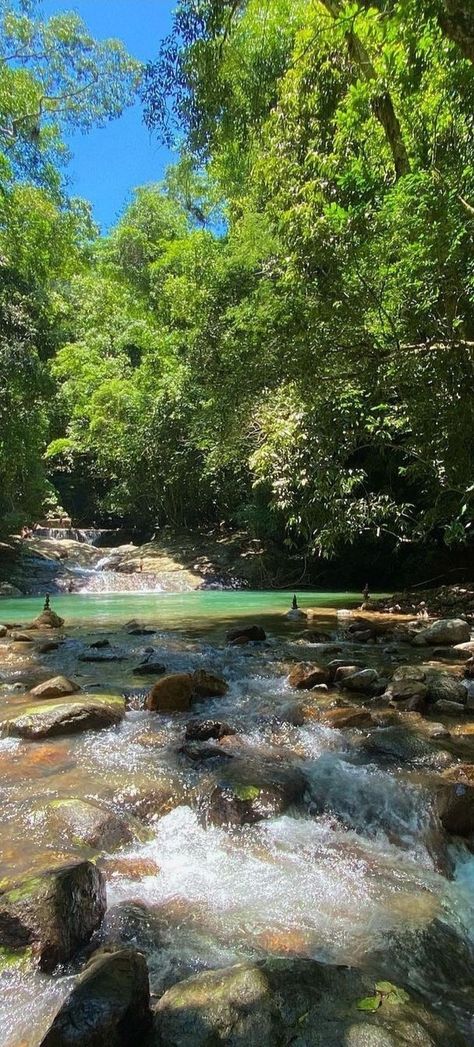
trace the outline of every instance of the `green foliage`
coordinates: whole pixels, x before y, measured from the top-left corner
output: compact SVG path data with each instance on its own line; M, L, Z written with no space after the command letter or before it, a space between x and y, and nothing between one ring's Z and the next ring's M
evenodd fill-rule
M473 511L474 337L474 179L473 146L474 70L458 19L447 23L444 0L345 3L341 0L245 0L178 0L173 31L144 80L145 114L151 128L182 138L183 156L161 184L139 188L114 230L98 240L86 208L60 199L43 186L59 186L59 175L46 173L64 120L100 122L103 111L113 115L126 100L140 70L110 43L87 53L104 82L79 104L85 31L72 16L35 27L35 38L59 51L51 75L63 83L68 113L44 106L38 149L44 185L10 184L0 204L0 252L27 293L17 339L29 348L29 374L36 390L56 388L52 410L42 393L36 405L38 442L26 455L37 463L49 425L51 440L45 457L51 478L88 487L94 512L152 526L225 522L250 529L307 556L332 557L351 545L380 540L394 548L427 541L454 547L470 540ZM15 76L27 99L57 90L40 62L30 52L28 61L5 62L0 84L7 127ZM31 52L32 29L28 20L10 30ZM18 144L32 138L20 112ZM0 175L7 179L12 155L6 145Z
M128 56L118 41L95 42L77 15L64 13L44 22L36 2L0 1L0 528L8 530L33 517L52 496L44 475L43 454L52 431L60 424L48 362L68 335L68 306L64 294L68 281L89 264L92 243L97 235L87 203L68 199L63 191L59 165L67 154L60 134L64 128L73 126L84 130L119 114L132 98L140 72L140 65Z

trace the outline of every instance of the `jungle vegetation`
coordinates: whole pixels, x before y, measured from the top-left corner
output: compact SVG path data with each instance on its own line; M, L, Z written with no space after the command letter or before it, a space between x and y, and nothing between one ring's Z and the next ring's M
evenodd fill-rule
M138 523L142 529L227 525L312 556L331 558L369 541L395 551L405 546L456 549L470 544L474 499L474 13L466 0L178 0L172 32L142 68L117 41L96 42L72 13L45 22L37 5L3 0L0 4L0 517L7 532L59 500L81 519ZM86 129L118 115L139 94L147 127L179 150L179 158L161 183L138 187L112 232L99 236L87 201L71 199L66 189L64 131L71 125Z

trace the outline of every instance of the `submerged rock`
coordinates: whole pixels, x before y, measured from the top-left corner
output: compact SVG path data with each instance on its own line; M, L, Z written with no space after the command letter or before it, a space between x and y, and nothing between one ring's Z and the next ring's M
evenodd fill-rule
M186 728L185 735L185 740L198 742L212 740L219 740L224 737L237 734L236 729L224 722L208 720L203 721L195 720L189 722Z
M133 670L133 674L141 676L156 675L161 675L166 672L166 666L162 663L152 658L150 658L136 666Z
M256 966L242 964L234 967L202 973L172 986L161 998L156 1006L155 1017L157 1035L156 1044L166 1044L170 1047L208 1047L212 1044L240 1044L246 1047L269 1047L279 1042L273 1038L277 1015L273 1004L270 986L264 972Z
M157 682L147 696L145 703L145 709L156 712L185 712L190 709L194 692L192 675L188 673L176 673L167 675Z
M391 762L403 764L408 763L421 763L436 769L443 769L453 760L450 755L432 744L429 739L422 737L403 726L394 726L371 732L362 743L364 750L374 757Z
M39 684L30 691L31 698L40 699L57 699L69 696L80 691L80 686L65 676L58 675Z
M118 949L111 951L100 950L93 955L57 1014L48 1032L41 1042L40 1047L132 1047L142 1042L151 1023L149 981L146 961L142 954L133 949Z
M30 740L41 740L45 738L76 733L80 731L104 729L117 724L123 719L125 711L124 699L113 696L91 696L83 695L80 699L72 698L68 703L61 700L48 700L37 706L28 706L23 713L2 723L2 732L7 735L20 737Z
M94 804L79 798L52 800L46 807L45 812L48 826L57 837L65 836L67 843L83 845L104 850L109 850L132 841L134 837L130 827L124 818L117 815Z
M31 944L42 971L52 971L54 967L71 959L80 946L87 942L100 924L106 909L105 881L101 872L90 862L71 863L61 868L45 872L12 885L0 892L0 945L13 949L19 949Z
M238 645L250 642L258 642L266 640L266 633L262 626L254 625L251 626L238 626L226 633L226 638L229 643Z

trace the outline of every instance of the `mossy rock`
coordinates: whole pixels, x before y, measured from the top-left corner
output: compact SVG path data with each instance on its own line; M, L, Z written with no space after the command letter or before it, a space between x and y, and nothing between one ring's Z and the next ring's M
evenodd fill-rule
M47 700L38 705L28 705L24 712L12 719L3 721L2 732L7 735L20 737L30 740L41 740L62 735L74 734L86 730L96 730L111 727L121 722L125 713L125 704L123 699L116 696L93 696L83 695L67 702L60 700Z
M126 818L117 816L114 812L79 798L52 800L44 810L46 822L54 840L63 837L66 843L75 847L88 847L97 850L109 851L133 841L134 833Z
M106 909L105 879L92 862L71 862L62 867L44 872L11 885L0 893L0 945L10 951L23 952L29 945L42 970L51 972L57 964L66 962L73 957L80 946L86 943L100 924Z

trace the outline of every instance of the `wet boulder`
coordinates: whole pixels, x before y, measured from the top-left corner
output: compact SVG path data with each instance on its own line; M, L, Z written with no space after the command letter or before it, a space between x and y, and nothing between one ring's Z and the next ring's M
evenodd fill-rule
M219 740L224 737L236 734L236 729L224 722L209 720L202 721L194 720L188 723L185 733L185 740L199 742L211 740Z
M38 654L45 654L50 653L58 649L60 645L61 641L59 640L47 640L38 644L37 649Z
M438 699L433 706L433 712L440 715L456 716L457 717L465 713L465 706L458 702L445 699Z
M6 625L0 624L0 638L4 638L6 636L8 631Z
M435 807L439 818L446 832L463 837L470 837L474 832L474 783L456 780L455 769L454 767L454 780L451 780L451 769L447 769L443 775L443 779L433 779L432 790L435 800Z
M257 625L247 626L241 625L229 630L226 635L227 642L232 645L239 645L251 642L260 642L266 640L266 633L263 627Z
M377 670L368 668L367 669L357 670L351 674L338 676L339 670L336 673L336 681L345 689L359 693L373 693L375 687L378 683L379 679Z
M151 1024L150 1000L148 970L144 956L134 949L116 949L111 951L99 950L93 955L55 1017L53 1023L41 1042L40 1047L97 1047L101 1045L109 1047L133 1047L144 1040Z
M415 671L413 676L397 672L394 675L382 697L384 700L395 703L402 702L409 702L413 700L421 700L424 704L428 697L428 688L423 679L424 673L420 674Z
M234 825L253 824L261 820L281 814L292 804L302 800L305 786L303 777L297 770L277 767L262 767L254 768L235 759L227 770L221 772L219 778L201 798L199 808L201 819L205 825Z
M19 949L31 945L42 971L52 971L58 964L69 961L79 948L88 941L101 922L106 908L105 882L102 874L91 862L78 861L15 883L0 891L0 945L10 949Z
M310 960L274 960L253 964L247 963L199 974L173 985L160 999L154 1009L154 1035L151 1039L152 1047L167 1043L168 1047L209 1047L212 1043L230 1047L277 1047L290 1043L304 1047L397 1047L446 1047L462 1047L464 1041L447 1018L430 1011L414 993L384 982L364 971L320 964ZM370 1009L359 1005L369 998L376 1005Z
M264 972L252 964L240 964L230 968L204 972L182 981L168 989L158 1002L155 1009L155 1027L157 1038L153 1044L166 1044L170 1047L208 1047L212 1044L245 1045L249 1047L269 1047L279 1042L274 1039L275 1011L270 986Z
M288 677L288 682L290 686L298 690L309 690L319 685L328 683L329 677L327 670L315 664L300 662L293 666Z
M373 731L362 742L363 749L375 759L385 762L403 765L408 764L419 764L441 770L451 763L452 759L448 753L438 748L429 738L425 738L401 725Z
M59 838L69 844L84 846L102 850L110 850L130 842L134 839L134 835L125 818L117 816L114 812L102 808L97 805L78 798L52 800L45 809L44 813L48 827L54 835L55 839Z
M193 678L190 673L175 673L166 675L155 684L147 696L145 703L145 709L156 712L186 712L190 709L194 693Z
M467 698L467 691L461 679L442 670L432 669L426 669L425 680L428 689L429 699L434 702L441 700L460 703L464 705Z
M14 642L19 643L33 643L35 638L31 632L19 631L20 630L15 630L10 633L9 639Z
M211 760L225 760L233 759L233 753L232 753L212 742L207 743L199 742L187 742L179 748L178 752L189 760L195 763L200 763Z
M413 633L411 637L411 643L417 646L422 646L426 645L433 646L453 646L470 641L470 626L464 619L441 619L432 623L426 627Z
M125 711L124 699L113 696L84 695L79 699L73 698L66 702L62 700L47 700L38 705L27 706L24 712L10 719L2 722L2 730L4 734L34 741L52 737L77 733L81 731L103 729L119 724L123 718Z
M223 678L208 670L204 669L198 669L192 675L193 694L196 699L200 699L220 697L224 696L228 690L228 684Z
M59 699L76 693L80 690L80 686L65 676L58 675L39 684L30 691L30 697L34 699Z
M369 711L363 708L351 706L323 710L320 717L321 722L327 726L337 729L356 728L360 728L368 726L373 723L372 717Z

